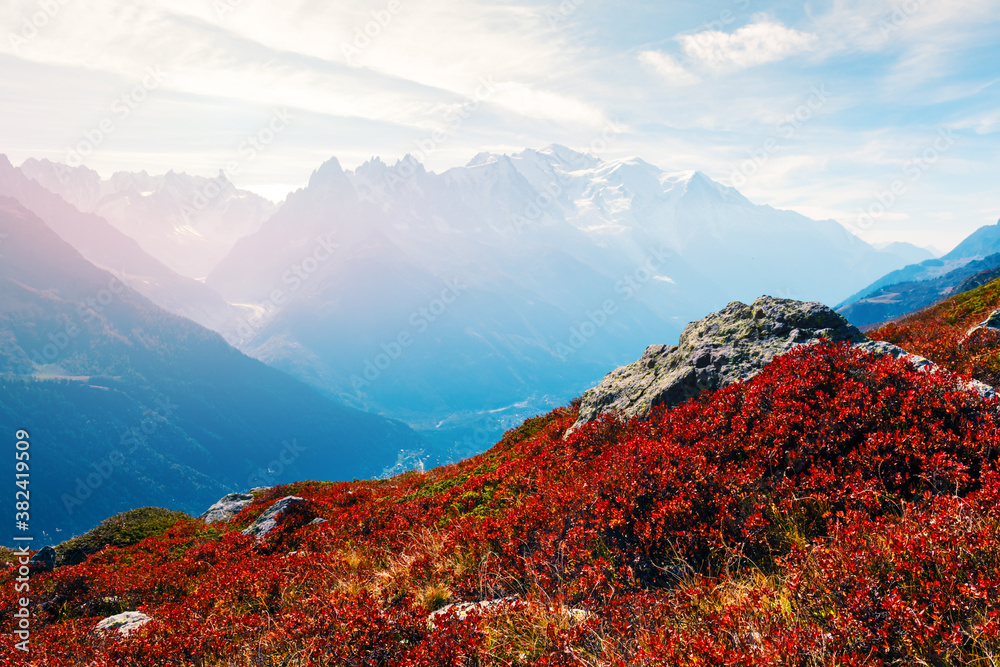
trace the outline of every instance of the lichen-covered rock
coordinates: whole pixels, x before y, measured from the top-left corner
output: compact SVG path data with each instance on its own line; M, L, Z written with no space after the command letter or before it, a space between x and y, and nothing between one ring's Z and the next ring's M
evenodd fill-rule
M268 535L285 522L287 516L293 513L306 515L308 521L315 517L310 515L310 502L300 497L288 496L275 502L247 528L243 530L242 534L254 537L259 540L265 539Z
M132 611L128 611L104 619L98 623L95 629L98 631L105 631L116 630L121 634L125 636L154 619L140 612Z
M230 520L246 507L251 504L254 498L252 494L231 493L222 498L201 515L197 518L204 520L206 524Z
M705 391L717 389L755 376L775 357L803 344L815 343L822 338L832 341L857 343L866 340L864 335L841 316L823 304L764 297L749 305L734 301L721 311L687 326L677 346L651 345L637 362L613 371L600 384L583 395L578 420L571 431L605 413L617 412L626 418L640 415L661 404L676 405Z

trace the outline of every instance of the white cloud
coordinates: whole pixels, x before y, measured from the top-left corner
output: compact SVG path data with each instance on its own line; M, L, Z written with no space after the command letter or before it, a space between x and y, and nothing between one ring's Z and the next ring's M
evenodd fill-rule
M489 102L516 112L523 116L540 119L574 123L597 127L608 124L608 120L602 111L568 96L543 90L539 90L519 82L496 83L494 92L489 96Z
M946 2L934 2L930 0L834 0L827 11L814 17L816 32L821 35L820 56L826 59L846 52L886 52L898 54L891 72L883 81L883 89L893 95L917 88L933 79L949 77L957 72L956 55L973 41L992 39L991 24L1000 19L1000 5L994 0L950 0Z
M955 129L971 129L979 135L990 134L1000 131L1000 111L996 110L978 114L961 120L954 124Z
M494 103L528 117L595 125L603 122L603 113L566 91L554 92L545 82L566 71L575 54L573 47L541 33L536 12L520 7L466 2L462 0L402 1L391 15L382 1L366 7L322 4L311 0L291 0L277 13L269 3L210 3L199 0L96 0L83 6L71 2L19 49L0 39L0 51L24 60L57 65L80 66L128 78L139 76L147 65L157 65L170 74L166 88L180 93L226 97L256 103L281 104L332 116L364 118L426 129L439 123L434 111L473 96L484 79L512 82L498 90ZM0 9L0 26L16 27L37 8L34 0L16 0ZM344 46L360 51L353 59L344 59ZM221 15L213 6L227 7Z
M760 18L755 22L730 33L713 30L683 36L678 39L686 55L694 61L716 71L729 71L740 70L785 59L790 56L813 48L818 40L817 35L796 30L771 20Z
M650 50L641 52L639 56L640 62L650 67L674 85L686 85L700 82L700 78L688 70L671 55L657 51Z
M147 66L158 66L169 75L165 84L92 159L99 169L175 168L214 174L239 144L242 127L251 131L276 108L287 107L299 116L295 128L243 177L246 185L301 182L321 162L335 153L345 165L356 165L374 155L397 159L438 128L449 136L427 160L434 170L462 164L479 151L510 152L554 142L586 148L608 116L630 127L609 150L610 155L638 154L676 169L702 169L723 181L771 136L781 137L781 146L745 187L758 200L846 219L872 196L868 183L892 183L905 161L924 148L928 129L944 123L963 131L963 141L898 206L912 218L906 229L930 228L933 208L952 210L972 228L997 215L1000 205L989 161L999 154L1000 122L988 63L995 50L999 0L823 0L807 3L728 1L719 21L700 24L706 9L670 7L648 0L619 11L589 2L553 30L546 16L560 0L402 0L390 22L383 12L389 0L337 3L316 1L94 0L68 2L16 51L8 38L39 11L39 0L8 0L0 6L0 108L7 122L0 135L3 153L64 159L66 147L107 113L110 102L134 86ZM775 126L807 102L814 85L828 84L832 101L788 141ZM449 123L486 79L497 89L460 129ZM368 26L372 41L348 64L342 51ZM972 160L967 174L953 175L965 153ZM971 194L961 201L940 199L951 192ZM958 235L971 231L955 224L946 233Z

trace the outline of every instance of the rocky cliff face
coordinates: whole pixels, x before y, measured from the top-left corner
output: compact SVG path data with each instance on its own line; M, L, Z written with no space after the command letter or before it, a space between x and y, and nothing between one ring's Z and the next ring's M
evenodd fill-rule
M836 342L862 343L867 339L860 331L831 309L819 303L808 303L762 296L751 305L734 302L721 311L689 325L683 333L677 346L651 345L638 361L609 373L600 384L583 395L579 418L573 429L606 413L616 412L625 417L640 415L661 404L676 405L707 390L713 390L755 376L775 357L799 345L818 342L821 337Z

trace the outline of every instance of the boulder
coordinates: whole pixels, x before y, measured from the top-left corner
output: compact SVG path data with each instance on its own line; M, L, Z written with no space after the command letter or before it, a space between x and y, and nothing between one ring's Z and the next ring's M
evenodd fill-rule
M986 328L1000 329L1000 309L993 311L993 313L980 325Z
M242 534L254 537L259 540L263 540L286 521L291 513L299 514L302 509L307 517L312 511L310 502L300 497L288 496L275 502L247 528L243 530ZM316 517L312 516L306 521Z
M456 603L447 605L433 612L428 616L427 623L429 629L433 630L436 626L435 620L453 612L458 621L463 621L472 613L485 613L504 608L516 609L525 606L524 602L515 597L507 597L490 600L476 602Z
M57 553L52 546L46 546L34 554L29 561L29 567L34 570L45 572L49 572L55 569L57 558Z
M116 630L124 636L137 629L152 620L152 618L143 613L134 611L127 611L104 619L98 623L95 629L98 631L107 631Z
M254 496L250 494L232 493L222 498L201 515L197 518L204 520L206 524L217 522L230 520L246 507L252 503Z
M873 354L907 358L919 371L940 372L940 367L928 360L889 343L869 340L861 332L832 310L821 304L763 297L750 306L737 302L732 303L723 310L691 324L684 331L677 346L651 345L637 362L613 371L597 386L584 393L577 421L567 434L603 414L617 413L626 418L645 414L658 404L677 405L704 392L721 388L739 381L751 379L776 357L800 345L817 343L821 339L837 342L846 342ZM988 400L998 395L994 388L972 379L962 384L963 388L974 390ZM1000 309L977 328L1000 328Z
M988 331L994 338L1000 331L1000 308L991 313L991 315L985 320L967 331L960 344L965 345L969 343L970 339L978 332L984 330Z
M436 621L445 615L453 612L458 621L463 621L472 613L486 614L503 610L522 610L534 607L538 609L537 605L530 604L516 597L505 597L496 599L476 602L456 603L445 606L433 612L428 616L427 623L428 629L432 630L436 629ZM547 613L561 615L574 624L582 623L591 618L591 613L583 609L547 606Z
M658 404L677 405L706 391L718 389L755 376L774 358L800 345L818 342L822 338L832 341L857 343L867 340L862 333L830 308L819 303L763 297L749 305L734 301L724 309L686 327L677 346L651 345L637 362L613 371L600 384L583 395L578 419L569 432L606 413L617 413L627 418L647 413Z

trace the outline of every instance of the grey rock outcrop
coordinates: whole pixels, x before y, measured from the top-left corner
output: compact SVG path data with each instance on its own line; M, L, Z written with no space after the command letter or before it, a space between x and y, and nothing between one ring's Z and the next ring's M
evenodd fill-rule
M879 356L891 356L898 359L903 358L907 359L917 370L929 370L937 369L938 366L926 358L919 355L912 354L901 348L888 342L868 340L864 342L856 344L854 347L860 350Z
M259 540L263 540L272 532L281 525L290 510L310 506L309 501L297 496L289 496L281 499L272 504L269 508L248 527L241 532L245 535L252 536Z
M941 368L926 358L912 354L890 343L869 340L842 317L822 304L763 297L750 306L737 302L731 303L724 309L688 326L682 335L678 346L652 345L637 362L620 368L607 375L601 383L583 394L578 419L568 433L606 413L617 413L626 418L643 415L659 404L676 405L703 392L722 388L738 381L751 379L776 357L800 345L816 343L822 338L835 342L849 342L856 348L873 354L905 358L919 370L930 373L941 372ZM996 389L976 380L961 381L962 388L972 390L989 400L997 396ZM1000 328L1000 309L977 328Z
M125 636L154 619L143 613L134 611L127 611L104 619L98 623L95 629L98 631L107 631L116 630L121 634Z
M992 312L988 318L979 324L971 328L965 335L963 339L963 343L969 339L976 332L983 329L988 329L1000 331L1000 309L999 309Z
M975 326L968 330L959 342L960 347L965 347L976 333L985 329L990 331L995 335L1000 332L1000 309L993 311L987 318Z
M54 570L56 566L57 557L57 553L52 546L46 546L34 554L29 561L29 567L38 571L47 572Z
M230 520L246 507L252 503L254 496L250 494L232 493L222 498L201 515L197 518L204 520L206 524Z
M993 311L993 313L980 325L986 328L1000 329L1000 309Z
M627 417L640 416L660 404L676 405L705 391L714 390L756 376L773 358L801 345L817 342L822 338L835 342L859 343L866 340L865 335L824 304L763 297L749 305L734 301L721 311L687 326L677 346L651 345L637 362L613 371L600 384L583 395L578 419L571 431L603 414L615 412Z

